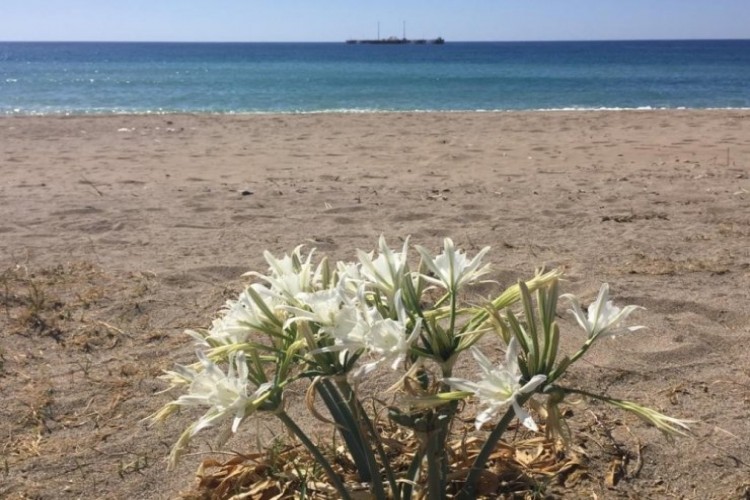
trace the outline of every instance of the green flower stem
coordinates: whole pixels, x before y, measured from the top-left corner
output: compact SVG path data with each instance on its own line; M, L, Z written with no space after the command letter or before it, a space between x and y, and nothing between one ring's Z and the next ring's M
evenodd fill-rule
M630 401L613 398L579 389L560 387L556 386L566 394L575 394L584 396L604 402L626 411L630 412L649 424L652 425L668 437L675 435L688 436L689 428L688 424L694 421L682 420L670 417L657 411Z
M428 487L427 496L428 500L445 500L445 477L444 473L445 455L440 438L443 434L442 429L437 430L423 434L423 438L425 442L427 462L427 469Z
M450 323L449 332L451 339L454 338L455 333L455 329L457 304L457 299L456 292L452 290L451 294L450 311L451 311L450 318Z
M448 475L449 466L449 462L447 442L452 422L458 407L459 401L451 401L448 405L447 411L441 413L442 419L439 426L439 430L437 433L437 439L433 440L439 449L440 457L440 475L441 479L440 492L445 492L446 488L446 479ZM450 372L446 377L450 377ZM445 383L443 385L445 390Z
M542 290L537 290L537 303L543 325L545 342L544 347L543 364L541 373L549 373L553 368L559 346L559 328L555 321L558 298L559 294L558 287L558 281L554 280L546 291Z
M550 373L553 369L558 352L559 346L559 328L554 321L549 326L545 326L545 336L544 353L543 358L544 362L541 373Z
M473 464L468 475L464 486L457 496L457 500L472 500L476 498L475 491L482 472L486 469L486 463L502 435L506 431L508 426L515 416L515 412L512 406L511 406L489 435ZM517 403L522 406L531 398L533 394L522 394L517 397Z
M379 435L367 413L346 379L337 379L337 384L348 404L352 406L352 412L358 422L363 423L366 431L370 436L383 466L389 486L393 495L393 499L397 497L399 489ZM362 446L366 455L372 478L373 494L378 498L386 498L378 466L372 453L372 448L369 446L370 442L362 432L362 428L358 426L359 434Z
M504 309L518 301L521 297L520 287L516 284L509 287L499 296L492 300L489 306L496 311ZM532 292L545 285L550 281L560 277L563 273L557 269L555 269L544 274L535 276L534 278L525 282L525 286ZM490 314L485 309L471 319L466 332L477 328L490 318Z
M372 480L371 471L366 457L366 453L359 429L358 423L346 402L329 380L323 380L317 387L318 392L329 411L341 434L351 455L357 470L359 480L363 482L369 482Z
M564 374L567 368L583 356L593 344L597 337L592 337L587 340L579 350L571 358L562 360L560 364L550 373L544 385L550 386L560 377Z
M425 447L421 446L416 451L406 475L407 481L404 482L401 492L400 500L411 500L412 498L413 485L417 483L419 477L421 465L424 458L425 451Z
M383 466L389 486L392 492L392 498L397 498L399 488L393 472L379 436L372 422L361 407L360 405L361 410L360 415L366 415L363 419L368 431L372 437L375 445L376 450ZM380 480L378 476L378 481Z
M339 494L342 500L351 500L351 496L341 480L331 466L329 462L316 446L284 411L279 411L275 414L282 422L303 444L313 456L321 467L324 469L332 484Z
M446 445L452 421L457 410L459 401L455 400L448 402L447 408L443 406L435 409L431 417L431 423L428 431L419 434L422 442L421 448L427 459L427 495L429 500L441 500L445 498L446 484L449 467L449 460ZM444 382L441 386L441 391L451 390ZM445 376L450 377L450 369Z
M437 309L441 307L444 302L448 299L451 294L449 293L445 293L441 298L437 300L433 306L433 309Z

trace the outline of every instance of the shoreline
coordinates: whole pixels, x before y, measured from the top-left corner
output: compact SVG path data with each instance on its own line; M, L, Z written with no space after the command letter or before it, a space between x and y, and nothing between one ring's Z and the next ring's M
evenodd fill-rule
M427 109L402 110L378 109L340 109L301 111L209 111L193 110L143 111L126 110L122 111L67 111L38 113L34 112L10 112L0 113L0 118L27 117L53 118L58 117L85 117L110 116L114 117L131 116L135 117L146 116L190 115L199 116L264 116L331 115L362 115L371 114L375 115L392 114L497 114L520 113L548 113L581 112L585 113L598 112L661 112L750 111L750 107L709 107L701 108L679 107L660 107L643 106L639 107L590 107L538 108L516 109L477 109L473 110Z

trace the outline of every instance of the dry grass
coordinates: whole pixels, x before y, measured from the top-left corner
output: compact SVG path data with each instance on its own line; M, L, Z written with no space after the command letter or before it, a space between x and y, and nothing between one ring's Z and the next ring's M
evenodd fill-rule
M167 337L163 317L151 315L156 288L154 275L137 273L115 276L87 262L81 262L39 269L18 265L7 268L0 275L0 397L0 498L55 498L67 496L90 496L92 484L113 491L142 490L144 470L158 475L154 466L162 455L163 445L141 438L149 431L138 422L149 413L151 395L155 390L154 378L173 361L165 355L175 347L153 345Z
M337 493L329 483L324 473L301 445L278 441L264 452L245 454L236 453L223 460L212 458L203 460L197 474L197 483L193 490L183 495L189 500L221 500L233 498L270 499L302 498L317 499L337 499ZM477 493L480 498L543 498L562 488L571 488L587 478L587 456L582 449L574 447L565 448L558 442L539 436L518 440L512 443L500 442L491 456L486 470L480 479ZM483 443L479 436L466 436L449 444L448 452L451 462L449 474L449 495L457 493ZM381 429L386 451L396 474L405 474L419 446L417 440L411 432L393 428ZM354 498L369 498L368 486L357 482L357 472L344 447L324 447L335 470L348 486ZM419 484L415 490L416 499L425 495L424 484Z

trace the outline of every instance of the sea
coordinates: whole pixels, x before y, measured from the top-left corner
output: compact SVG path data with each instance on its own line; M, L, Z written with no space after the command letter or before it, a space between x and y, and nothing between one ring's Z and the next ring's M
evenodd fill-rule
M750 40L613 41L593 42L448 42L443 45L376 45L333 43L55 43L0 42L0 115L60 115L133 113L142 114L182 112L227 114L419 111L467 111L728 108L750 108Z

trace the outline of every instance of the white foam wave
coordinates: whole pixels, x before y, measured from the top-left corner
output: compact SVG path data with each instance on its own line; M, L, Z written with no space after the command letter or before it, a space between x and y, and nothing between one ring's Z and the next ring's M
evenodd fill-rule
M691 110L714 111L749 111L750 107L704 107L698 108L682 107L655 107L649 106L627 107L586 107L572 106L555 108L527 108L509 109L505 108L489 109L405 109L361 108L332 108L313 110L223 110L201 109L168 109L162 108L150 109L128 108L101 108L79 109L55 108L16 108L0 109L0 116L39 116L142 115L193 114L216 115L307 115L330 114L361 114L438 113L511 113L522 112L526 113L543 112L598 112Z

